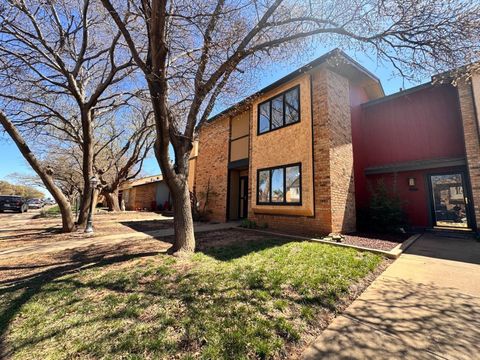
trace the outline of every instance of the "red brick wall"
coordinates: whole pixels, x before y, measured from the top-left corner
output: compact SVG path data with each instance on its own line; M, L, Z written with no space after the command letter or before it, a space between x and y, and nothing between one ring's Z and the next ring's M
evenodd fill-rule
M208 197L207 208L210 219L221 222L226 221L226 213L228 170L227 172L228 162L229 124L229 119L226 117L222 117L210 123L204 123L199 132L199 143L195 174L195 189L197 198L200 203L200 207L202 210L206 200L207 190L208 189Z
M473 95L471 83L469 82L461 81L458 85L458 90L462 119L466 153L467 157L468 170L471 184L472 198L473 205L477 227L480 223L480 153L479 126Z
M313 215L309 216L290 213L278 214L282 210L280 206L270 210L278 213L261 212L254 210L251 206L256 203L255 185L257 165L252 164L256 158L253 153L255 140L250 141L249 156L250 160L249 177L249 219L255 221L260 225L266 223L272 229L300 232L320 235L332 232L349 232L355 230L355 206L350 103L350 85L347 79L326 69L320 69L312 73L312 108L309 106L302 108L309 113L298 128L302 130L302 147L288 145L289 150L298 152L299 156L312 152L312 135L313 137L313 172L311 166L303 166L310 158L302 160L302 197L304 193L313 196ZM207 207L211 214L211 219L225 222L227 198L229 118L225 117L203 125L199 134L199 152L197 160L195 187L202 207L206 190L209 183L211 193ZM284 164L278 159L278 151L271 154L261 148L262 156L271 156L272 166ZM280 129L271 136L272 141L295 129L295 125L285 129ZM252 137L256 136L255 120L250 110L250 133ZM301 91L301 95L310 98L310 89L308 85ZM296 135L290 133L289 137L294 140ZM310 115L312 110L313 117L310 122ZM264 162L269 159L261 158Z
M147 209L148 210L156 210L152 207L152 203L156 201L156 189L157 183L151 183L147 184L134 187L135 191L134 209L137 210Z
M355 204L353 180L353 158L351 138L351 127L349 93L349 83L347 79L327 70L322 70L312 73L313 138L314 166L314 216L291 216L256 214L250 212L249 218L260 224L267 223L269 228L287 231L315 234L323 234L333 232L349 232L355 230ZM249 194L255 198L257 194Z
M337 232L345 232L354 231L356 227L355 200L353 156L349 88L349 84L348 80L332 72L328 72L329 94L329 98L330 142L330 174L331 198L332 220L332 231Z

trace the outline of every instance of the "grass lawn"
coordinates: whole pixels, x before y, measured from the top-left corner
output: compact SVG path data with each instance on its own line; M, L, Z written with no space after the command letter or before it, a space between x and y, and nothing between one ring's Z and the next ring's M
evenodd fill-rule
M60 209L58 205L54 205L50 207L45 209L42 209L38 217L52 217L57 216L61 214Z
M297 353L325 327L335 312L360 288L366 284L365 279L384 261L381 257L370 253L320 244L265 237L246 239L242 230L222 232L231 237L243 237L241 241L234 241L224 245L204 243L191 259L178 259L163 254L92 266L75 273L38 281L35 286L0 288L0 327L8 356L16 359L111 358L137 359L141 358L218 359L287 358Z

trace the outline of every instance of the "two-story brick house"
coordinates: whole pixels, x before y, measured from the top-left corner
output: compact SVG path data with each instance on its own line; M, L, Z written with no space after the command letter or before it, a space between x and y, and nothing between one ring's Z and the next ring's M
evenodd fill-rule
M387 182L398 181L398 192L406 199L406 210L412 225L425 227L443 224L439 218L444 207L450 222L465 222L465 227L475 229L480 211L474 209L480 202L480 152L474 94L479 107L479 90L464 82L457 88L450 85L427 85L386 97L379 79L341 51L334 50L286 76L205 122L198 129L198 155L195 160L194 188L203 208L206 201L212 220L225 221L246 218L279 229L317 233L355 231L357 208L362 209L368 202L368 182L383 177ZM456 193L446 199L444 192L456 187ZM451 217L454 211L466 216Z

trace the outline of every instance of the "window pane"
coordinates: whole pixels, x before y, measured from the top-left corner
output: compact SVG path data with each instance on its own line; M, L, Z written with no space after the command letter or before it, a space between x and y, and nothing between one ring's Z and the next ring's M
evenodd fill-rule
M275 169L273 170L272 171L272 202L284 202L284 169Z
M296 203L300 202L300 166L294 166L286 168L286 202L292 203Z
M291 90L285 94L285 124L288 124L293 123L299 121L299 93L298 88L294 88L296 89Z
M259 125L258 123L259 129L259 133L263 133L267 131L269 131L270 121L270 111L269 102L263 104L261 104L259 108L259 113L260 111L259 118Z
M275 129L279 127L283 126L283 95L280 96L272 100L272 129Z
M269 177L270 173L269 169L264 171L260 171L259 174L259 180L258 197L258 201L261 202L269 202L269 195L270 183L269 185L270 180Z
M432 175L431 178L433 202L435 213L434 212L436 225L441 227L443 226L447 227L464 228L468 228L467 209L467 204L465 203L462 174L458 173L456 174Z

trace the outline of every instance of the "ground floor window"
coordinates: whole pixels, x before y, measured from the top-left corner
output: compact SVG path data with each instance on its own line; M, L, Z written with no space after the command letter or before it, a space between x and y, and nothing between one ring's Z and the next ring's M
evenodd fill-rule
M297 205L301 204L301 164L299 163L282 166L262 169L257 170L257 204L282 205Z

